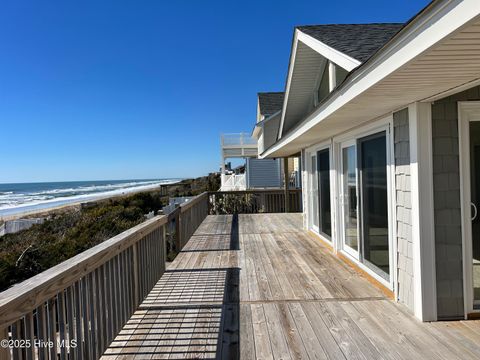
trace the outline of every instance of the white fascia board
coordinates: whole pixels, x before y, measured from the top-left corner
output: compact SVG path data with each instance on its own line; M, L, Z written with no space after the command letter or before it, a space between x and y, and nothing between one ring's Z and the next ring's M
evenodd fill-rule
M263 123L261 124L256 124L252 132L252 137L256 138L258 140L259 137L262 129L263 129Z
M290 59L286 86L283 106L282 108L282 112L278 136L278 139L282 138L283 132L284 121L286 110L286 105L288 101L289 93L291 82L294 66L297 49L298 42L298 38L299 30L295 29L293 41L292 50L290 55Z
M281 110L280 110L266 118L263 119L255 124L252 134L252 136L256 136L256 134L258 134L257 139L260 134L259 133L259 132L264 129L265 124L271 120L275 118L281 114Z
M352 74L340 91L336 90L326 102L304 120L301 124L271 147L261 154L261 158L269 156L306 132L356 97L427 50L434 45L457 30L480 14L480 0L445 0L433 3L431 7L405 27L390 43L363 66L359 71Z
M335 64L341 67L350 72L361 64L361 62L331 47L316 39L311 36L306 34L299 30L298 31L297 41L300 41L315 51Z

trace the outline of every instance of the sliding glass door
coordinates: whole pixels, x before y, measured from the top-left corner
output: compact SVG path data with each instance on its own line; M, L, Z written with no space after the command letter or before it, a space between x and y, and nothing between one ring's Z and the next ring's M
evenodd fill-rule
M332 219L330 189L330 148L316 148L307 153L307 157L309 165L308 177L309 181L307 193L308 193L308 218L309 228L322 235L325 239L330 240L332 232Z
M386 132L382 131L371 135L346 142L340 146L340 198L341 230L343 250L370 268L385 279L389 279L390 268L388 207L387 144Z
M387 179L387 156L386 133L382 132L358 140L358 145L360 157L359 162L361 191L362 213L362 257L365 263L369 266L373 265L375 271L388 280L389 268L388 204Z
M318 188L317 165L317 158L316 153L310 157L310 162L311 170L309 175L310 179L310 194L309 198L310 208L310 222L311 226L315 231L319 232L319 224L318 201Z
M341 152L341 197L342 217L343 249L351 255L358 259L359 230L358 225L357 183L357 169L356 146L354 142L349 142L342 145Z
M331 213L330 190L330 152L328 148L317 152L318 185L318 193L319 215L319 232L325 235L329 238L331 237Z

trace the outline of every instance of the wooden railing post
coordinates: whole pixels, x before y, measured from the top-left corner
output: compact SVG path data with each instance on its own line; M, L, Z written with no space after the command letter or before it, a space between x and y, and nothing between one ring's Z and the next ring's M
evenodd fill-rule
M176 210L175 217L175 241L177 253L178 251L179 253L182 249L181 228L180 226L181 216L181 209L179 206Z
M284 194L285 200L284 198L285 204L285 211L286 213L290 211L289 190L289 183L288 164L288 159L286 156L283 160L284 180Z
M3 360L10 360L11 358L10 348L8 347L8 343L4 342L9 340L8 331L8 327L4 327L6 328L0 329L0 341L2 341L2 345L0 347L0 359Z
M138 259L138 243L133 244L133 270L134 292L134 308L136 309L138 306L140 302L139 287L139 271L138 266L139 268Z

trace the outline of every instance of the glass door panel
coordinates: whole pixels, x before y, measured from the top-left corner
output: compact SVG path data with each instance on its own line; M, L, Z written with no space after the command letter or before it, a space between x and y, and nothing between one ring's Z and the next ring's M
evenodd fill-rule
M331 237L331 214L330 191L330 162L329 149L325 149L317 152L318 166L318 175L319 201L318 199L319 207L319 213L320 217L319 226L319 230L323 233L329 237Z
M358 215L357 192L357 177L356 173L357 161L355 144L347 147L342 148L342 178L342 198L343 236L343 240L344 250L345 250L358 258L359 231L358 233Z
M480 304L480 220L478 212L480 204L480 122L476 121L472 121L469 125L470 141L470 169L471 191L471 198L472 234L472 243L473 287L474 304L475 308L478 308Z
M387 159L386 136L385 131L374 135L363 138L358 141L358 146L360 159L359 164L361 196L362 222L362 258L364 263L368 265L373 265L384 278L389 279L389 247L388 224L388 202L387 179Z
M315 154L311 158L311 172L310 176L311 180L310 182L311 186L311 194L310 198L311 202L311 223L313 228L318 232L319 224L318 201L318 190L317 167L317 158Z

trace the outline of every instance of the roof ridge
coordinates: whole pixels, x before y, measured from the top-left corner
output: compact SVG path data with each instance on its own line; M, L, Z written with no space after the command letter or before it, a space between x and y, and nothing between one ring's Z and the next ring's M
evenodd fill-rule
M370 23L336 23L316 24L296 25L295 28L306 27L310 27L329 26L339 26L346 25L351 26L372 25L403 25L406 23L400 22L372 22Z

